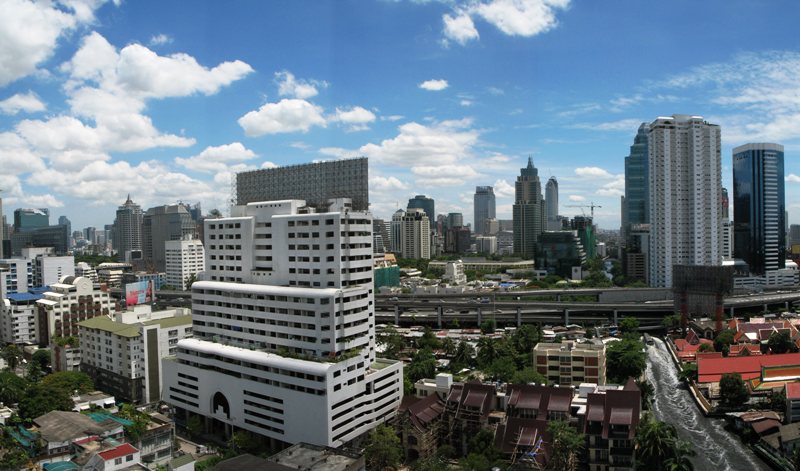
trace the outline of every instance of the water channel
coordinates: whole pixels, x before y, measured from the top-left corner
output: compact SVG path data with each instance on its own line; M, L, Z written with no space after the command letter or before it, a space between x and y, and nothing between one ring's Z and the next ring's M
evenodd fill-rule
M743 446L738 437L724 430L724 419L705 417L700 411L687 388L677 377L677 370L664 342L655 338L655 345L647 347L648 353L646 377L655 389L655 394L652 409L656 419L673 424L677 429L680 437L693 443L698 455L693 460L696 470L767 471L771 469L747 448Z

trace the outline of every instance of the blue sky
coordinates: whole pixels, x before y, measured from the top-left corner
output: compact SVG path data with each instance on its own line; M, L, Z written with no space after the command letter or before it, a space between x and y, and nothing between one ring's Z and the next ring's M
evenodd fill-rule
M792 0L766 2L743 0L654 2L567 0L383 1L257 1L221 2L68 0L32 3L26 0L0 0L0 181L6 214L18 207L50 207L52 216L67 215L75 228L108 224L128 193L145 208L177 201L201 202L205 211L227 207L231 177L240 170L362 155L369 156L372 212L385 218L416 193L435 197L437 213L463 212L467 222L472 220L472 196L475 185L494 185L500 218L510 218L514 179L530 154L544 181L551 175L559 180L561 213L572 216L582 211L565 205L596 202L595 219L601 228L619 227L619 197L624 190L624 160L639 123L675 113L699 114L722 127L724 185L730 188L731 148L747 142L777 142L785 145L786 193L791 223L800 223L800 166L794 160L800 149L800 39L796 29L800 3Z

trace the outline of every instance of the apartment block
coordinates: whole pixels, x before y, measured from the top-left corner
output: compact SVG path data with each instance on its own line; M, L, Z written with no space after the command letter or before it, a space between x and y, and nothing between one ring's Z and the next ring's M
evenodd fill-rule
M42 298L42 294L32 293L16 293L8 294L6 299L0 298L0 340L6 343L20 344L25 345L37 343L36 315L37 311L36 306L36 301Z
M184 240L175 240L165 242L166 275L166 283L175 288L181 290L187 290L189 287L186 283L191 276L195 276L205 270L205 253L202 241L195 239L188 239Z
M640 419L641 407L641 392L631 377L624 386L611 389L598 387L595 391L588 394L585 419L583 421L583 432L586 438L586 452L589 471L630 471L634 470L635 433Z
M548 380L561 386L570 386L585 383L606 384L606 370L605 347L602 343L578 343L570 341L561 343L540 343L535 346L533 352L535 364L538 372L546 376Z
M114 315L115 305L106 289L94 285L90 279L82 277L66 276L56 283L49 286L50 290L44 293L42 299L36 300L38 323L38 342L40 346L49 346L55 337L69 337L78 335L78 322L102 315L107 316Z
M231 217L204 221L207 272L192 287L193 338L178 341L176 356L163 360L163 400L174 406L179 423L195 415L203 418L206 432L228 435L239 428L256 433L277 444L304 442L325 446L338 446L358 437L395 415L402 396L402 362L376 358L373 281L372 220L370 213L353 210L349 199L329 200L326 213L306 205L304 200L256 202L233 208Z

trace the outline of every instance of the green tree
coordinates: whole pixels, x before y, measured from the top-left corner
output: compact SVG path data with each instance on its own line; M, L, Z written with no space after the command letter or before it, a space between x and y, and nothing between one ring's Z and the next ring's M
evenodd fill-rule
M768 340L768 346L771 352L775 354L780 354L790 352L796 352L798 351L797 347L792 340L788 330L782 330L771 334Z
M661 324L669 330L674 330L680 328L680 318L681 320L680 314L672 314L664 317L664 318Z
M713 344L709 344L705 343L701 345L700 345L697 351L698 352L702 353L709 352L715 352Z
M119 416L133 422L132 425L126 426L124 428L126 436L134 443L138 442L141 437L146 431L151 418L145 413L137 410L132 404L126 403L121 406L117 414Z
M7 404L13 404L18 402L23 397L28 386L28 381L18 376L11 371L2 371L0 374L0 402Z
M397 330L395 326L389 325L380 332L377 336L377 343L383 346L384 350L382 355L390 359L398 359L400 354L405 346L405 343L402 335Z
M668 423L655 420L650 413L645 413L637 427L635 440L636 452L636 469L647 470L655 470L662 469L662 464L669 458L673 456L673 449L677 435L675 427Z
M198 436L202 433L203 429L203 420L197 415L192 414L187 420L186 425L187 432L189 433L190 438Z
M638 319L634 317L625 317L619 322L619 326L620 330L623 334L634 334L638 336L638 330L640 326L640 323Z
M20 399L18 412L20 417L27 421L32 420L51 411L55 410L70 411L74 405L69 393L64 390L57 389L45 386L43 382L30 385L26 391L26 394Z
M698 377L698 368L696 363L689 363L684 365L682 370L679 374L679 379L689 382L693 381L697 381Z
M733 343L736 332L731 329L726 329L718 333L714 341L714 347L716 352L722 352L724 356L727 356L729 349L730 345Z
M643 407L648 410L649 408L655 393L655 389L651 383L646 379L643 379L635 381L641 393Z
M13 371L16 369L22 356L22 352L17 346L13 344L9 344L3 348L0 354L5 361L9 369Z
M512 357L508 356L502 356L494 360L490 366L486 369L486 373L492 376L493 380L498 380L504 382L509 382L517 371L517 367Z
M397 469L401 461L403 454L401 443L393 428L385 424L381 424L370 432L368 436L364 452L366 461L367 469L372 470L378 470Z
M417 348L422 349L438 350L441 346L441 342L436 336L433 332L431 328L426 326L424 330L423 334L417 341Z
M611 383L623 384L629 377L639 378L646 368L646 355L644 351L644 344L638 340L627 338L623 338L622 340L610 343L606 350L606 364L607 372L606 374L607 380Z
M541 330L536 326L528 324L525 324L515 330L511 337L511 342L516 351L521 354L525 354L532 358L532 352L534 347L540 342L541 342L542 336Z
M769 399L770 409L779 412L784 412L786 407L786 397L785 390L782 389L778 390L773 389Z
M579 433L569 425L569 422L562 420L553 420L548 423L548 431L552 437L552 453L550 461L547 464L548 469L568 471L573 471L577 468L581 451L584 446L584 435Z
M722 406L729 407L738 407L744 404L749 400L750 394L739 373L727 373L722 375L719 383L720 391L720 400Z
M433 378L436 374L436 359L431 350L429 349L422 349L417 351L412 360L406 367L408 379L413 383L424 378Z
M460 368L471 366L473 365L475 356L475 349L472 345L465 341L459 341L456 350L455 354L452 360L452 364L458 365Z
M488 319L484 321L483 321L480 326L481 332L484 334L491 334L495 332L496 328L496 321L493 319Z
M83 394L94 390L94 384L91 378L85 373L73 371L65 371L63 372L57 372L49 375L44 378L41 383L45 388L64 392L68 395L72 395L77 390L78 394Z
M513 384L529 384L533 383L540 384L547 384L547 380L545 376L538 372L532 367L528 367L526 368L515 372L512 376L509 382Z
M499 356L497 346L497 342L495 339L488 337L482 337L478 340L477 347L477 355L476 355L478 366L481 368L486 368L492 364Z
M693 471L694 467L691 458L697 454L690 442L682 440L676 438L673 443L672 454L669 458L665 459L664 464L667 471Z

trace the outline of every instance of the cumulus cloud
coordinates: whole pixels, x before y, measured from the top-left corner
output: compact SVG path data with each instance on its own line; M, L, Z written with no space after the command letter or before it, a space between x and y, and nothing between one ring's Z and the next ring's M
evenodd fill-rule
M327 83L323 81L309 80L304 80L296 79L292 73L287 71L275 72L275 80L279 88L278 92L280 96L287 96L292 98L305 99L313 97L318 94L318 87L324 88L327 87Z
M31 207L44 208L59 208L65 205L57 198L51 194L38 195L25 195L17 199L19 202Z
M44 111L46 107L36 94L29 90L26 94L18 93L4 100L0 101L0 112L9 115L14 115L20 112L32 113Z
M209 173L224 171L232 165L239 164L251 160L256 156L255 152L247 148L239 142L217 146L209 146L198 154L188 158L183 158L179 157L175 158L175 163L190 170Z
M157 35L152 36L149 42L150 46L157 46L172 43L174 38L162 33Z
M348 130L353 131L360 131L369 129L368 124L374 122L376 118L375 114L364 108L359 106L355 106L350 108L336 108L335 113L330 119L330 121L343 123L348 126Z
M308 132L313 126L326 127L326 122L322 108L303 99L283 99L277 103L268 103L262 106L256 111L248 112L237 121L244 130L246 135L250 137L256 137L268 134L272 134L296 132Z
M384 140L379 144L370 143L360 147L359 153L381 163L405 167L412 166L423 166L435 162L440 165L453 165L468 157L473 156L473 148L479 140L479 132L471 127L471 120L452 120L433 124L428 126L414 122L404 124L399 127L399 133L396 137Z
M791 173L785 177L785 181L787 182L796 183L800 183L800 176L799 176L795 174Z
M432 91L440 91L446 89L449 85L447 80L441 79L430 79L432 80L427 80L419 84L418 87L425 90Z
M597 131L617 131L631 133L635 134L637 129L643 121L639 119L624 119L616 121L595 123L580 123L569 126L576 129L583 129Z
M480 37L474 23L474 19L480 19L490 24L506 35L513 36L531 37L548 31L556 27L558 23L556 16L557 11L567 9L571 0L484 0L470 3L466 6L457 7L452 14L443 14L445 45L451 40L463 45Z
M405 190L409 189L407 185L394 176L386 177L375 175L370 177L369 182L371 192L372 191L382 191Z
M35 72L38 65L50 58L57 45L58 38L68 31L93 19L93 12L103 2L60 2L34 2L26 0L0 0L0 87Z
M615 176L603 169L598 167L580 167L575 169L575 174L580 177L595 178L612 178Z
M506 180L504 179L497 179L494 184L494 192L497 197L515 197L515 187Z
M581 202L586 201L586 198L584 196L572 194L568 196L569 201L576 202Z
M625 182L624 175L615 175L613 180L609 182L604 184L601 188L597 190L596 194L603 196L616 197L624 195L625 191Z

